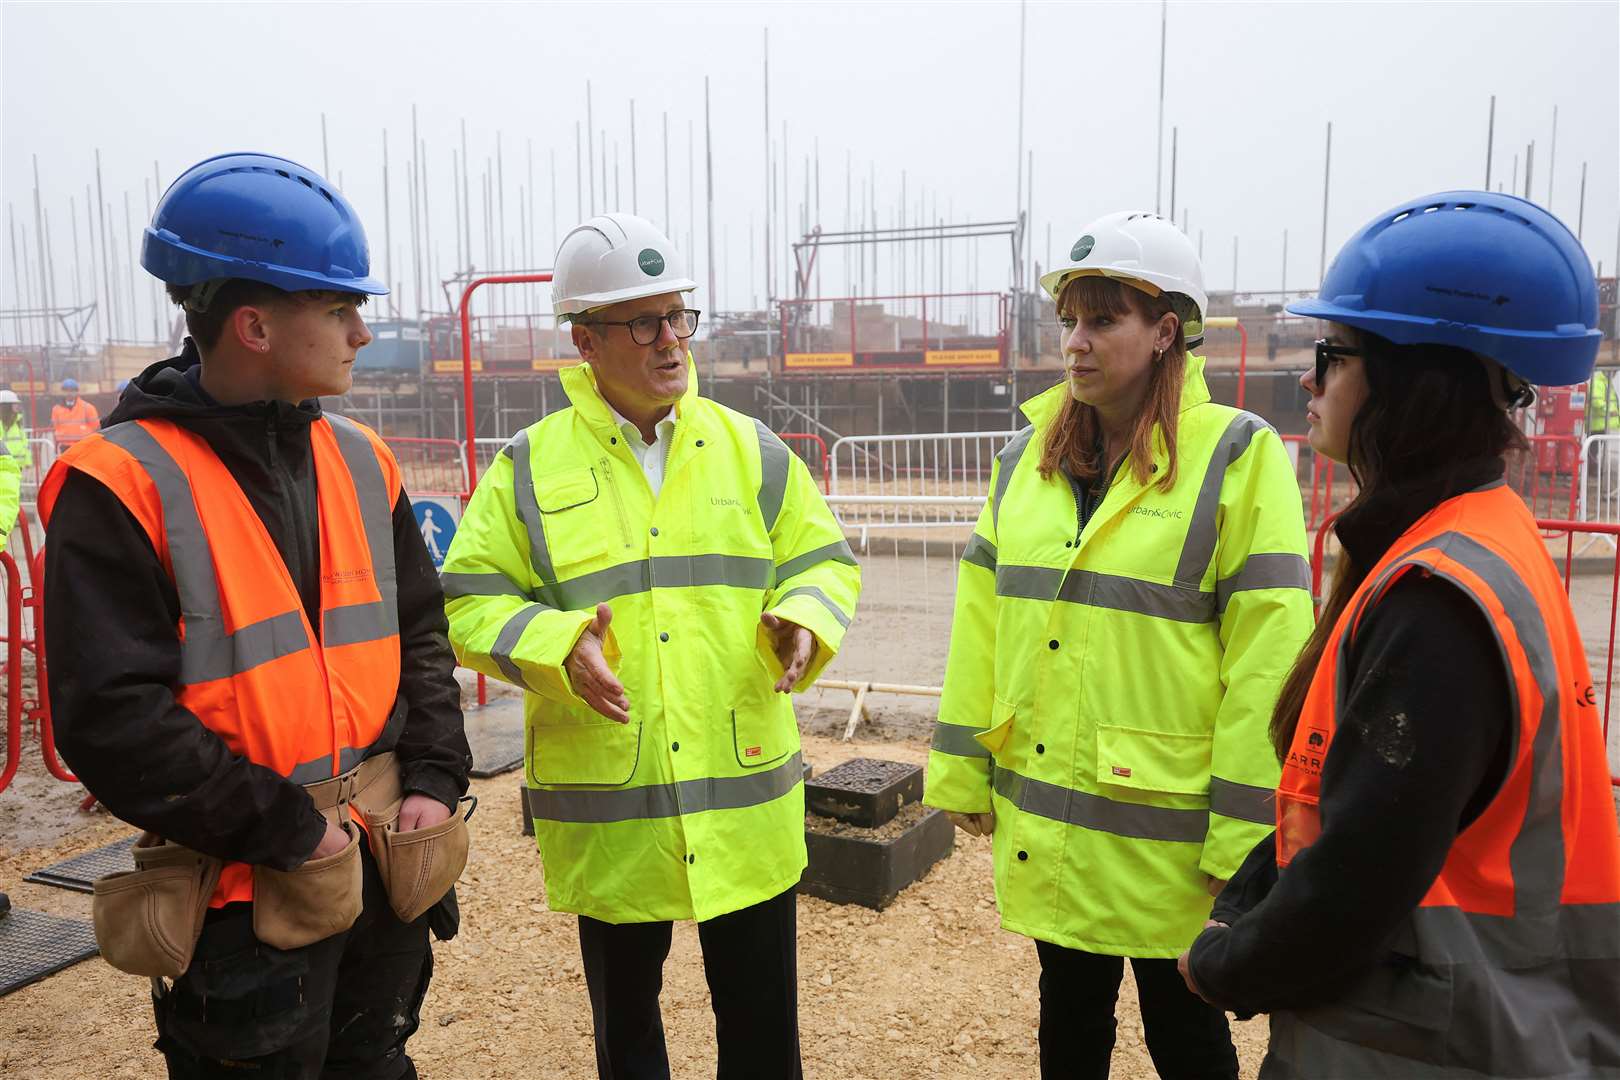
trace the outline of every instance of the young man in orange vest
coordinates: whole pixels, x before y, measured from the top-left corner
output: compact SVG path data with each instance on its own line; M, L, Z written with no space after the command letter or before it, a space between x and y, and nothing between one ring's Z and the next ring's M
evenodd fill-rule
M97 930L105 959L124 970L153 977L159 1048L173 1078L255 1075L397 1079L417 1075L406 1050L432 970L429 926L442 938L455 932L453 882L466 858L466 829L456 809L471 768L439 584L390 453L375 432L321 409L318 397L346 392L357 351L372 339L356 309L385 286L370 277L365 236L348 202L316 174L280 157L236 153L194 165L167 191L144 238L142 263L184 308L190 335L182 353L133 379L102 431L72 446L41 486L40 511L49 524L45 610L50 696L60 750L89 790L115 815L147 831L136 851L137 873L97 883ZM168 949L128 909L170 916L162 876L183 865L196 901L176 914Z
M99 414L94 405L80 396L78 382L72 378L65 378L61 385L64 400L52 408L51 418L54 437L60 450L95 432L99 423Z

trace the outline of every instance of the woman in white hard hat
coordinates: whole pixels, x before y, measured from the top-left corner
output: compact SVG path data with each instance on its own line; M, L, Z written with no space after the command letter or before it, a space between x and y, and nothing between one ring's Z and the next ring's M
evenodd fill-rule
M1174 960L1202 928L1217 890L1269 827L1277 767L1266 730L1277 689L1312 625L1301 501L1295 474L1279 437L1262 419L1210 401L1201 358L1187 352L1200 338L1206 299L1197 255L1179 229L1153 214L1126 212L1093 221L1073 244L1068 263L1041 278L1063 325L1067 379L1022 406L1031 422L996 457L987 504L962 559L943 700L930 754L925 798L971 834L993 833L996 892L1004 927L1034 939L1041 964L1040 1055L1044 1077L1106 1077L1124 957L1131 957L1149 1051L1162 1078L1236 1078L1237 1064L1225 1016L1187 991Z
M1189 984L1216 1004L1243 1013L1270 1012L1270 1048L1259 1075L1269 1078L1592 1078L1620 1076L1620 853L1598 702L1584 644L1562 580L1528 506L1503 480L1505 455L1526 448L1512 411L1534 399L1527 385L1575 385L1588 380L1601 340L1596 286L1585 250L1562 221L1526 200L1482 191L1451 191L1411 199L1372 219L1337 255L1316 297L1288 305L1291 313L1325 321L1313 371L1304 376L1313 449L1350 467L1360 491L1333 525L1343 550L1317 627L1284 686L1272 722L1276 756L1284 762L1276 797L1277 831L1258 846L1217 902L1212 921L1182 962Z

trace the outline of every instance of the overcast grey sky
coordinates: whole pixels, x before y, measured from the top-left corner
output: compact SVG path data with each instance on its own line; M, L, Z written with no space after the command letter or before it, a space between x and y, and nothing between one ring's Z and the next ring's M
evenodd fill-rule
M806 154L820 148L822 226L844 228L846 163L853 169L857 216L862 186L874 176L882 225L891 224L904 172L908 203L952 220L1011 218L1017 204L1019 9L1017 3L443 4L22 4L0 5L0 196L34 249L33 160L37 154L61 300L73 296L69 197L81 232L81 293L89 289L85 196L100 148L109 232L125 258L124 192L137 246L155 165L165 186L188 163L223 150L262 148L322 168L321 114L326 113L329 175L357 205L371 234L374 267L384 260L382 129L389 131L394 278L413 309L406 176L413 104L425 144L436 278L455 263L452 161L466 119L476 265L485 268L481 176L501 140L509 266L521 263L519 188L529 188L527 153L534 158L534 263L548 266L553 248L551 154L556 153L558 230L577 220L575 132L590 79L595 124L618 149L620 204L630 209L629 99L635 98L639 211L664 218L663 112L670 114L671 232L707 281L702 175L704 78L711 80L718 298L702 297L699 307L741 308L763 294L764 129L761 31L770 28L770 134L779 155L785 121L790 209L796 236ZM1512 182L1514 157L1535 139L1534 196L1575 227L1582 163L1588 166L1583 237L1591 258L1613 273L1620 202L1620 5L1612 3L1170 3L1162 207L1169 212L1170 127L1179 128L1177 212L1203 247L1210 288L1231 288L1233 236L1240 238L1238 287L1275 290L1282 282L1282 230L1288 229L1288 286L1314 286L1321 251L1324 124L1334 122L1328 256L1368 217L1413 194L1484 184L1488 99L1497 95L1493 181ZM1154 206L1160 4L1029 4L1025 147L1035 155L1031 240L1036 261L1065 251L1086 220L1117 209ZM985 288L1005 288L1008 262L1000 246L983 241L977 266ZM688 213L688 124L697 140L697 225ZM9 247L0 254L0 305L14 303ZM964 287L966 245L952 256L947 288ZM843 256L828 260L823 292L842 290ZM137 278L138 324L149 327L151 290ZM878 284L897 286L885 261Z

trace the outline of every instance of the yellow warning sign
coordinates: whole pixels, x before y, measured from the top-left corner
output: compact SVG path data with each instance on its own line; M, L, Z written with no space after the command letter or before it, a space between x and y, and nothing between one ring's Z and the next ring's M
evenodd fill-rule
M845 352L843 353L788 353L785 357L785 367L795 368L854 367L854 353Z
M433 368L436 373L454 373L459 372L464 368L461 360L433 360ZM475 359L471 361L471 369L474 373L483 371L483 365L481 360Z
M925 364L929 366L969 366L1000 365L1002 356L998 349L974 349L972 350L928 350L925 354Z
M576 359L547 357L538 357L531 360L531 369L537 372L556 371L580 362Z

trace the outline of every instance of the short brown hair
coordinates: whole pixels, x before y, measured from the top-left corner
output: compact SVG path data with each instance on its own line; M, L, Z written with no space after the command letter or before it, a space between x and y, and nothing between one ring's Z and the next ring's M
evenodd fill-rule
M1153 457L1155 428L1161 433L1169 464L1158 485L1163 492L1173 487L1177 476L1177 429L1186 355L1185 335L1179 319L1174 341L1153 366L1144 406L1135 423L1129 449L1133 475L1139 484L1148 484ZM1046 440L1038 470L1045 479L1060 467L1077 479L1089 483L1097 479L1107 466L1097 448L1101 431L1096 409L1067 396ZM1151 324L1174 311L1168 293L1153 297L1133 287L1105 277L1087 275L1070 280L1059 295L1058 312L1076 312L1088 319L1105 316L1117 319L1134 312Z
M344 292L336 290L314 290L290 292L265 283L248 279L228 279L217 289L204 312L185 306L197 286L167 284L165 288L170 300L184 310L188 333L200 348L207 349L216 345L230 316L238 309L245 306L280 306L292 300L319 302L340 299L363 305L368 299L366 294Z

